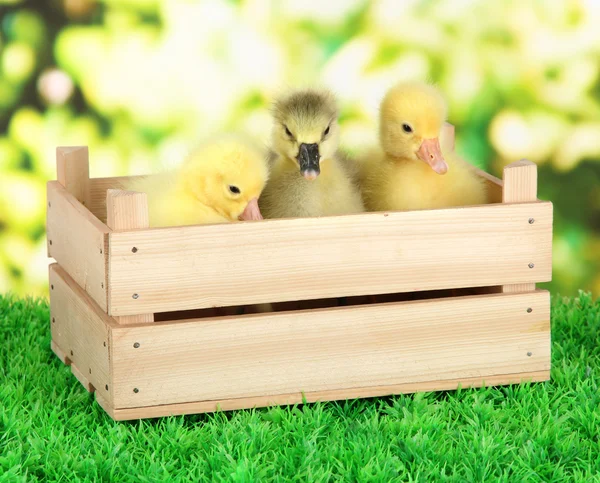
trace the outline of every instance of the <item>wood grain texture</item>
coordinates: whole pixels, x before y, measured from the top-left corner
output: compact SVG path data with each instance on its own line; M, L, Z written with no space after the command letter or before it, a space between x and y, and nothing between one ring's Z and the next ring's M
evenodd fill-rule
M470 167L475 174L483 179L486 185L488 200L489 203L502 203L502 181L490 174L472 165L465 160L461 160ZM440 142L443 152L455 152L455 127L451 124L446 122L443 126L440 135Z
M503 175L503 203L533 202L537 200L537 167L535 163L524 159L510 164L504 168ZM523 283L521 284L511 284L502 286L502 291L507 293L514 292L523 292L535 290L535 283ZM535 224L535 217L532 217Z
M98 402L111 417L118 421L210 412L284 405L359 398L376 397L407 393L454 390L460 387L467 388L515 384L526 382L538 382L550 380L550 370L490 376L484 378L478 377L381 386L376 386L304 393L294 393L277 395L195 402L120 409L115 409L97 395Z
M114 231L123 231L149 227L149 218L147 194L116 189L111 189L107 191L107 225Z
M75 147L56 147L57 179L59 183L81 203L85 206L90 206L89 165L89 158L87 146L79 146Z
M107 225L114 231L133 230L149 227L149 218L147 194L114 189L107 190ZM147 322L151 322L155 319L152 313L144 313L146 314L129 315L116 317L116 321L121 324L131 324Z
M116 316L224 306L362 295L538 282L549 280L551 272L552 203L539 202L513 205L503 204L425 211L379 213L306 219L266 220L260 222L150 229L110 234L110 299L109 314ZM529 217L537 218L534 225L528 223ZM529 269L527 264L533 261L536 269Z
M90 211L99 219L106 222L107 216L107 204L106 206L107 192L110 189L116 189L123 190L129 181L142 177L143 176L123 176L121 177L91 178L89 183L90 189Z
M474 172L480 177L484 179L487 187L488 199L489 203L502 203L503 191L503 181L496 177L478 168L473 167Z
M445 121L440 134L440 144L443 151L448 152L453 152L455 149L455 126Z
M95 390L102 391L108 400L112 402L112 387L110 369L110 326L114 324L109 319L93 301L59 265L53 264L49 267L50 275L50 302L52 345L54 351L64 363L70 365L73 373L86 389L91 392ZM105 389L109 385L109 392Z
M108 257L107 253L108 227L91 214L84 206L57 181L52 181L47 184L48 203L47 208L47 234L49 253L49 257L54 258L69 275L86 291L103 310L107 310L107 269Z
M236 317L113 328L114 409L179 403L329 391L474 378L484 380L493 376L546 371L550 370L550 304L548 291L539 291L525 294L498 294L271 314L261 314Z

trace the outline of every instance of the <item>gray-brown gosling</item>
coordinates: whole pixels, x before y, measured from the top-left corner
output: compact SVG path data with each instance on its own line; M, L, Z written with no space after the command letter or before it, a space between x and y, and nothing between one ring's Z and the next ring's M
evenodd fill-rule
M273 105L272 153L270 178L259 200L260 209L265 218L282 218L328 216L363 212L364 208L357 184L353 181L351 168L336 153L339 143L338 111L334 95L330 91L309 89L293 91L276 99Z

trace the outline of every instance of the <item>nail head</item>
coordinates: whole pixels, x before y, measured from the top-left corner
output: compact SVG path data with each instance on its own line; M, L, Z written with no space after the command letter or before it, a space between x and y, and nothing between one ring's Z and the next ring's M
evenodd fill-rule
M139 342L135 342L133 345L134 348L138 348L140 347L140 343Z
M51 284L51 290L55 289L54 288L53 284L52 286Z
M528 222L530 223L528 224L532 224L536 221L535 220L534 218L529 218Z
M532 352L527 352L527 356L530 357L532 356Z
M105 390L109 391L108 390L108 385L105 385Z
M134 393L138 393L139 391L139 389L138 388L134 388L133 391Z
M138 251L137 247L133 247L131 251L134 253L136 253Z
M52 246L52 240L49 240L49 245Z
M532 308L527 308L527 313L531 313L532 312Z
M132 296L133 299L138 299L139 297L140 296L136 293L135 292Z
M535 263L529 263L528 266L530 269L533 269L535 265L533 264Z
M52 317L52 323L55 323L55 319L56 318Z
M74 354L73 350L70 351L71 356L75 355Z

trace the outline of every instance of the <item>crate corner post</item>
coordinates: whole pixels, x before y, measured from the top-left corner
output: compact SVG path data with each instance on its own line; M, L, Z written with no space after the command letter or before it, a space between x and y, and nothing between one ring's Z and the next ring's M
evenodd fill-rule
M65 147L56 147L57 181L81 203L85 206L90 207L90 201L89 152L87 146Z
M503 175L502 203L514 203L533 202L537 201L537 165L529 160L523 159L504 166ZM526 283L522 284L518 284L502 285L502 293L535 291L536 287L535 283ZM535 264L530 261L530 268L535 268Z
M116 232L129 230L149 228L149 218L147 194L145 193L116 189L109 189L107 192L106 202L107 210L107 224L110 229ZM154 314L141 314L121 316L114 316L114 319L120 324L124 325L150 322L154 322ZM111 299L110 266L109 269L109 286L108 301L109 313L111 313ZM111 240L109 235L109 254L111 251L110 246Z

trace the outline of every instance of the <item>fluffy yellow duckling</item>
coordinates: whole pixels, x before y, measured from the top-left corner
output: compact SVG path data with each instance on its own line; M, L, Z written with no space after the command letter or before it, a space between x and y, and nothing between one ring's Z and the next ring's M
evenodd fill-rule
M380 108L380 147L360 157L359 162L361 173L361 189L366 208L371 211L432 209L464 205L474 205L486 203L487 197L484 181L471 170L468 164L452 154L442 155L439 138L447 113L447 105L439 90L424 83L408 82L396 85L385 95Z
M272 153L270 178L259 200L260 208L266 218L287 218L337 215L362 212L364 208L358 187L352 179L352 174L341 158L336 155L339 142L338 112L334 96L329 91L309 90L295 91L276 100L273 107L274 123L272 133Z
M124 187L128 190L147 193L150 223L151 227L233 222L237 220L258 220L262 219L258 204L258 199L268 179L268 167L265 155L257 148L248 142L232 137L225 137L208 143L191 153L179 169L156 176L144 177L134 181Z

